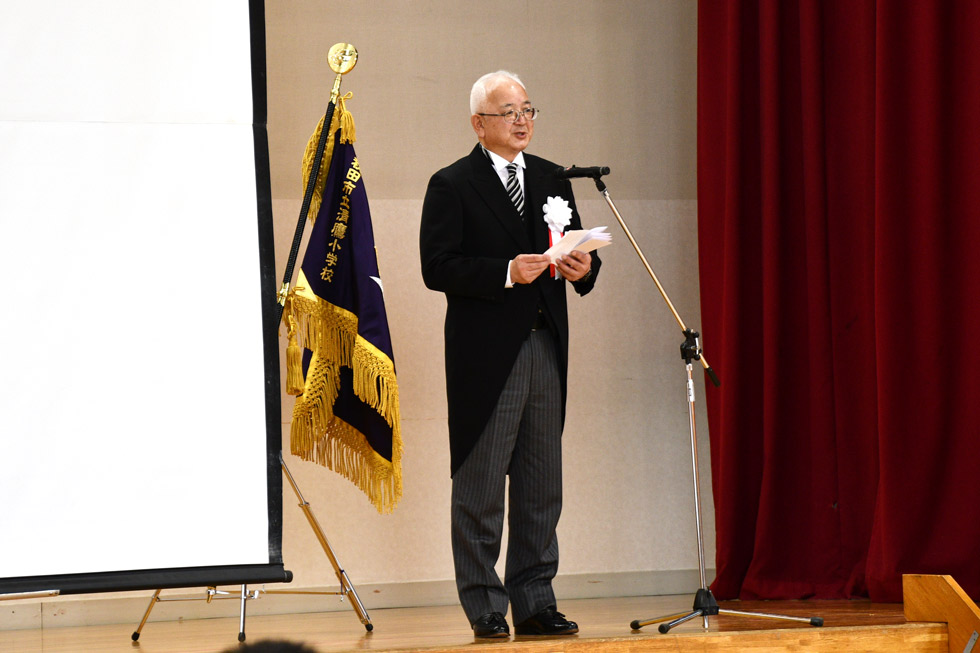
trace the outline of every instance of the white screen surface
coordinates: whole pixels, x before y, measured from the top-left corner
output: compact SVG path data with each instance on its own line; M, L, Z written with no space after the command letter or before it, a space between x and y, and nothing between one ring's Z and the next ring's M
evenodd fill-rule
M248 3L226 1L162 2L37 0L0 4L0 278L4 279L8 309L0 323L0 435L5 463L0 479L0 577L269 563L265 392Z

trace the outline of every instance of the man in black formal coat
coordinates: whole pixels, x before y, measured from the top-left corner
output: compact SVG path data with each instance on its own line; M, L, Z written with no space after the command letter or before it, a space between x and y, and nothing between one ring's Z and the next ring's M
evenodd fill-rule
M552 265L543 253L566 229L582 229L569 182L555 175L558 165L523 152L532 138L536 115L522 82L514 75L501 70L478 79L471 92L471 124L480 142L469 155L434 174L429 183L422 211L420 247L423 278L428 288L446 293L445 347L452 478L452 541L457 585L461 602L477 637L507 637L510 631L504 616L510 603L517 634L572 634L579 628L557 611L551 581L557 572L558 550L555 532L561 509L561 435L565 411L568 340L566 281L582 296L592 289L601 265L598 257L575 251ZM502 584L494 569L500 551L506 475L510 476L506 581Z

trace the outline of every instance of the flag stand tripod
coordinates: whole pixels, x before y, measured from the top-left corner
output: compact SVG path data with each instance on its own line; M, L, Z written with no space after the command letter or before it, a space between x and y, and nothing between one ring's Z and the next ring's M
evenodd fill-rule
M361 602L353 585L349 579L345 571L340 565L328 542L324 533L311 509L310 505L303 497L298 486L288 469L280 452L280 460L282 468L293 490L300 502L299 506L304 513L321 546L334 569L340 585L340 591L334 592L275 590L263 590L269 594L302 594L325 595L339 595L342 601L345 596L349 596L351 606L368 633L373 631L373 625L366 610Z
M247 600L258 599L263 594L324 595L340 596L342 600L349 596L351 606L368 633L374 630L368 614L346 572L341 566L316 518L285 463L280 451L280 461L282 469L293 490L300 502L298 505L303 512L334 570L341 588L337 591L270 590L263 589L249 591L246 584L242 584L240 593L236 595L231 592L219 590L215 587L207 587L205 599L191 598L160 598L161 588L155 591L139 625L131 637L134 642L138 641L142 630L148 619L155 604L159 602L205 600L209 603L215 600L228 600L237 598L240 602L239 642L245 641L245 626L246 606Z
M606 170L599 169L596 173L590 176L619 223L681 329L685 339L680 348L681 355L685 362L687 377L686 383L691 443L699 568L701 585L696 593L692 610L644 620L635 620L630 623L631 629L636 630L650 624L663 622L658 629L660 633L666 633L675 626L700 616L703 618L703 628L708 629L708 616L727 615L780 619L807 623L814 626L823 626L823 619L819 617L802 617L721 609L708 587L705 570L700 502L697 441L694 401L693 360L699 360L715 387L720 386L720 381L703 356L699 341L700 334L686 326L677 311L616 207L600 177Z

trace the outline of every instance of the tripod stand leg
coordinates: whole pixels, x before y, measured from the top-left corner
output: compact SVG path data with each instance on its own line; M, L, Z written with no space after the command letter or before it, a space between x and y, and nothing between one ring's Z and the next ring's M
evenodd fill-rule
M767 613L741 611L725 609L719 609L719 614L773 619L793 621L808 624L817 627L823 626L824 620L820 617L797 617L786 615Z
M240 625L238 639L239 642L245 642L245 631L246 602L248 597L247 585L243 584L241 587L240 610Z
M718 605L710 591L702 586L696 593L691 611L663 616L644 621L635 620L631 624L632 630L637 630L646 625L671 620L669 623L661 625L658 629L661 633L666 633L675 626L690 620L698 616L702 616L704 621L703 628L708 629L708 616L718 615L719 611Z
M340 583L342 594L350 597L352 607L361 622L369 632L373 630L373 625L370 621L369 617L345 571L341 567L326 538L308 503L304 502L300 506L307 518L323 549L334 569Z
M142 629L146 623L151 612L156 602L158 601L162 589L157 589L151 598L144 615L139 625L130 638L135 642L138 641Z
M341 579L342 590L344 594L350 597L352 607L360 620L368 632L373 631L373 625L364 606L361 602L353 585L344 570L340 570L338 575Z
M311 509L310 505L303 497L296 483L288 469L280 453L281 465L292 488L300 502L299 506L303 511L312 529L334 569L341 587L341 595L350 597L352 607L363 625L368 632L373 631L373 626L367 613L346 573L341 567L324 533Z
M658 627L658 631L663 634L667 633L674 627L700 616L705 616L704 611L700 610L696 610L667 623L662 624Z
M686 611L662 616L646 620L635 620L630 623L631 630L638 630L648 625L665 621L672 620L685 616L690 613Z

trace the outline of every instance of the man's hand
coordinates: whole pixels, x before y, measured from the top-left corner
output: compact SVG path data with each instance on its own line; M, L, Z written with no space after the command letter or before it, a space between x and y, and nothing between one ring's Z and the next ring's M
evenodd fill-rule
M564 278L570 281L577 281L586 276L591 268L591 255L588 253L583 253L575 250L557 260L556 265L561 272Z
M549 257L542 254L521 254L511 261L510 268L510 276L513 283L518 283L527 284L531 283L545 270L547 270L550 263Z

